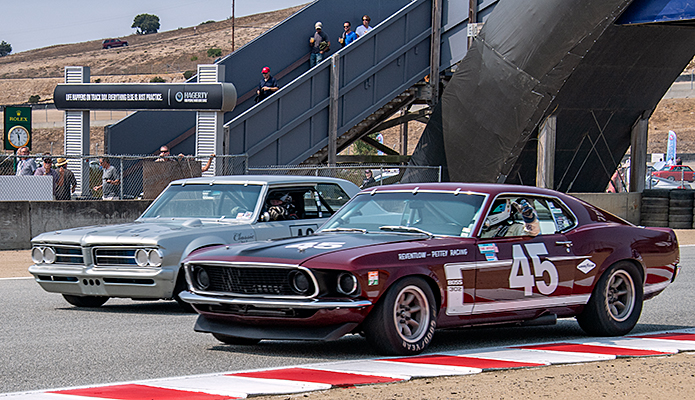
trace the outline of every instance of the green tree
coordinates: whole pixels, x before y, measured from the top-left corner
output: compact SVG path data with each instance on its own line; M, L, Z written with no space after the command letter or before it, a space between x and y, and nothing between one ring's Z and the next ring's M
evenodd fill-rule
M31 104L35 104L39 102L40 100L40 96L38 95L31 95L29 98L28 102Z
M12 52L12 48L11 45L3 40L4 41L0 42L0 57L6 56Z
M162 83L167 82L163 78L159 76L154 76L156 77L151 78L150 83Z
M160 26L159 17L155 15L149 14L140 14L135 17L131 28L137 28L137 34L142 34L157 33Z
M360 140L358 140L353 143L353 151L355 155L378 155L378 150L366 143ZM376 132L368 135L371 139L376 139L378 132Z

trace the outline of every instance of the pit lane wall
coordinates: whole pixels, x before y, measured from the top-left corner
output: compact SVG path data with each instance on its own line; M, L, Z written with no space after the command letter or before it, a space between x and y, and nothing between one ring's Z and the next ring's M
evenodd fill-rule
M114 201L26 201L10 202L0 201L0 250L19 250L31 248L31 238L41 233L56 230L93 225L106 225L132 222L148 207L152 200L116 200Z

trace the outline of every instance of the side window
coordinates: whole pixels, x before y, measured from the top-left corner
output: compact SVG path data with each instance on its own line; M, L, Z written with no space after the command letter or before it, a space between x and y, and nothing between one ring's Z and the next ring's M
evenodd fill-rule
M557 230L554 218L552 213L549 208L546 204L545 200L533 199L532 204L538 216L540 228L540 235L549 234L554 234Z
M553 234L558 231L557 218L556 211L562 212L562 208L551 207L552 201L548 201L542 198L538 198L530 196L508 195L504 195L496 198L484 222L483 229L480 234L481 238L502 237L529 236ZM527 203L534 209L539 220L529 225L524 223L524 219L521 212L523 205Z
M333 212L337 211L343 205L347 202L350 198L343 190L338 184L322 183L316 185L321 198L331 210ZM325 211L330 212L329 209Z
M557 232L562 232L575 225L575 221L572 215L566 211L560 204L557 200L548 200L547 203L554 220L557 227Z

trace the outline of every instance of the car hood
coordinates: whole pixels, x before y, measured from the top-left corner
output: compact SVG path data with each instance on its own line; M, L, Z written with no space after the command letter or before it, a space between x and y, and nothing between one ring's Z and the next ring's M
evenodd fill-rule
M228 229L232 226L250 225L246 223L233 221L219 222L196 219L171 219L173 220L139 221L124 224L91 226L67 229L43 233L33 238L31 243L56 243L81 245L102 244L150 244L154 245L160 240L168 237L195 234L199 231L204 231L208 233L216 229Z
M362 247L403 242L421 241L428 238L424 235L410 234L376 233L363 234L359 233L320 233L315 235L296 238L290 238L221 246L201 250L190 255L184 262L207 262L212 261L233 262L265 262L301 264L313 258L330 253L335 253Z

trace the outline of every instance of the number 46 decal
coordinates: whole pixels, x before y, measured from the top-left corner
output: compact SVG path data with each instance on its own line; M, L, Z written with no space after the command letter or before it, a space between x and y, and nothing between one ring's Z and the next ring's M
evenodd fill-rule
M559 283L559 278L557 270L555 266L551 261L547 260L541 262L539 256L548 254L545 244L541 243L531 243L524 246L528 254L528 258L524 252L522 246L518 244L513 246L513 263L509 279L509 288L524 288L524 296L531 296L533 293L533 287L536 286L539 292L544 295L550 295L556 290ZM544 275L547 271L550 283L546 284ZM533 274L529 263L529 257L533 265Z

